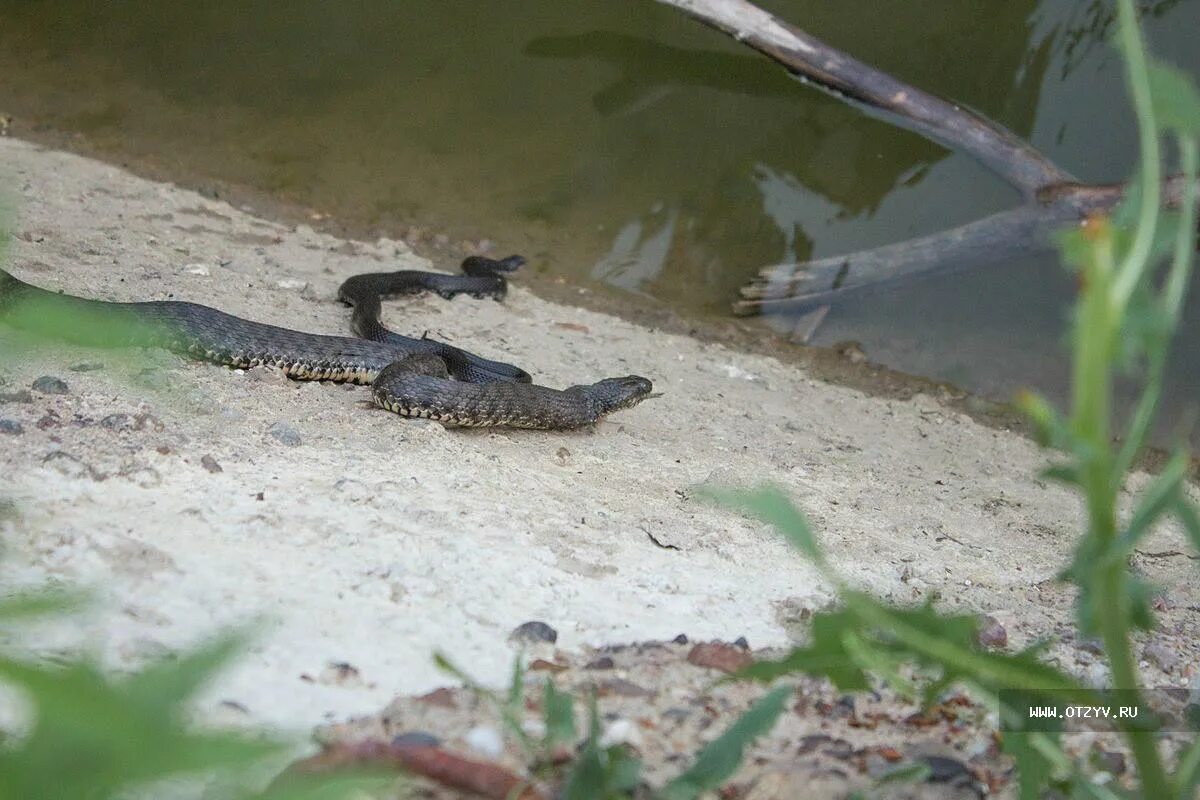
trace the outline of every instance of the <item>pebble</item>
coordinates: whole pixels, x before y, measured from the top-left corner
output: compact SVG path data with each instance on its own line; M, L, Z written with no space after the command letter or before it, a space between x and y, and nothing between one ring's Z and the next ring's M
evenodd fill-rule
M948 782L971 776L968 769L961 761L943 756L929 755L921 758L930 769L929 782Z
M624 718L618 718L607 725L601 734L600 747L607 748L622 745L627 745L637 748L641 746L642 740L640 732L635 724L631 720Z
M15 435L23 435L24 429L20 422L10 419L0 419L0 433Z
M1002 648L1007 646L1008 639L1005 627L992 616L984 616L981 621L981 626L978 637L980 645L987 648Z
M66 382L54 376L41 376L33 381L31 388L35 391L44 394L51 394L64 395L69 392L69 388Z
M21 390L13 393L0 393L0 403L31 403L33 400L32 394L26 390Z
M1170 673L1178 667L1180 659L1176 651L1161 641L1154 641L1144 647L1142 655L1144 659L1165 672Z
M346 662L333 662L326 665L317 678L317 682L321 684L355 688L366 686L359 670L354 666Z
M439 739L435 736L426 732L420 731L413 731L400 734L394 737L391 744L396 747L403 748L438 747L441 743Z
M488 758L497 758L503 754L503 740L498 730L489 726L477 726L468 731L464 737L465 744L472 750Z
M278 441L283 444L290 447L299 446L302 442L302 438L299 432L294 427L287 423L283 422L277 422L269 428L269 434Z
M565 447L559 447L556 451L554 457L554 462L559 466L568 466L571 461L571 452Z
M546 623L539 621L528 621L515 628L509 637L511 641L537 643L544 642L554 644L557 640L557 631Z
M104 369L105 364L98 362L83 362L67 367L71 371L80 373L98 371Z
M200 276L210 276L210 271L209 267L201 263L194 263L186 265L183 271L188 274Z
M710 642L695 645L688 654L687 661L696 666L715 669L728 673L733 673L753 663L753 659L743 648L720 642Z
M295 279L284 279L277 282L276 286L281 289L288 290L298 290L302 291L308 287L308 282L306 281Z
M135 426L133 419L128 414L122 413L115 413L106 416L100 420L99 425L103 428L116 432L123 432L133 430Z
M217 461L210 455L205 454L201 460L201 464L205 470L214 474L223 472L223 469Z

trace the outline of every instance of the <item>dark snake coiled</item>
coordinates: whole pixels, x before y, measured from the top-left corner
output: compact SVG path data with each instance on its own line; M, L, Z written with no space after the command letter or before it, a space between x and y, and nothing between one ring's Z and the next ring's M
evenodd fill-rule
M25 283L0 269L0 321L49 337L86 345L157 347L229 367L275 366L295 379L340 381L371 385L375 404L401 415L426 418L460 426L501 426L544 429L571 429L594 423L607 414L636 404L649 395L653 385L645 378L631 376L557 390L533 384L527 372L509 364L490 360L437 340L402 336L386 329L379 320L381 296L430 291L449 297L462 293L500 298L507 291L503 273L517 268L524 260L517 256L498 261L477 257L466 259L462 277L410 271L353 276L339 288L339 298L353 306L352 327L361 338L309 334L239 318L206 306L176 301L113 303L57 294Z

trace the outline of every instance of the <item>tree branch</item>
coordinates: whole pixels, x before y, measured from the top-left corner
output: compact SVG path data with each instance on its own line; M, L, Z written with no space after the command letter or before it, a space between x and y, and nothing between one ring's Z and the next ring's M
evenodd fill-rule
M914 131L924 137L974 157L1029 199L1046 186L1074 181L1073 177L1008 129L968 109L935 96L907 84L825 44L745 0L657 0L733 37L786 67L789 71L846 101L863 106L883 116L888 121Z
M739 290L743 299L732 306L735 314L742 316L773 312L803 312L837 300L885 289L916 279L951 273L1051 250L1054 233L1092 214L1110 212L1123 196L1120 187L1084 187L1072 184L1040 204L1029 204L935 234L856 253L795 264L782 264L762 269L756 278Z
M849 255L769 267L741 290L743 299L733 305L734 314L749 315L770 312L802 313L827 308L832 302L925 277L972 268L1049 249L1054 232L1098 213L1110 213L1124 196L1124 186L1083 185L1010 130L981 115L909 85L827 45L745 0L656 0L681 11L771 58L794 74L845 101L940 144L972 156L1023 194L1025 205L947 231ZM1185 180L1177 174L1162 181L1163 203L1178 207ZM824 315L816 315L811 333Z

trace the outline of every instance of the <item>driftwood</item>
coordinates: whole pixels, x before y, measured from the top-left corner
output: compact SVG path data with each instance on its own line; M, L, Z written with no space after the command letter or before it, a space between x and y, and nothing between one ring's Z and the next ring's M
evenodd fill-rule
M734 304L734 313L745 316L771 312L801 313L824 309L835 301L937 274L971 268L1049 249L1056 231L1086 219L1089 215L1110 212L1123 198L1125 186L1083 185L1015 133L980 114L909 85L813 38L808 34L744 0L656 0L677 9L776 61L798 78L880 118L954 150L970 155L1020 192L1024 205L947 231L875 249L830 258L767 267L741 291L742 299ZM1168 207L1178 205L1183 180L1176 175L1162 182L1163 201Z

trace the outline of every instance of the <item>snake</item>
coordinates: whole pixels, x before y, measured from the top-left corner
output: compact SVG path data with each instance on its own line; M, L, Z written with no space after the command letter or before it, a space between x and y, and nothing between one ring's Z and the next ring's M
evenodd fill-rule
M652 393L652 381L636 375L604 379L559 390L533 383L530 374L514 365L488 359L433 338L404 336L387 329L381 322L382 298L430 291L448 299L461 294L502 299L508 290L505 274L524 264L520 255L497 260L473 255L462 262L462 275L406 270L350 276L340 287L337 299L350 306L353 337L306 333L241 318L207 306L175 300L113 302L88 299L35 287L0 269L0 322L50 338L92 346L161 348L194 359L234 368L276 367L293 379L357 383L370 386L374 404L403 417L432 419L451 427L506 427L564 431L591 425L611 413L634 406Z

